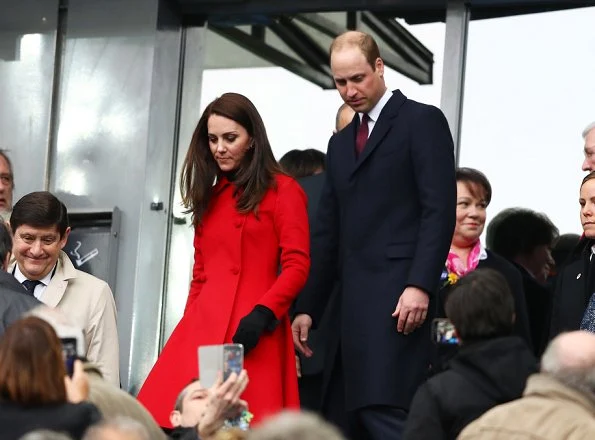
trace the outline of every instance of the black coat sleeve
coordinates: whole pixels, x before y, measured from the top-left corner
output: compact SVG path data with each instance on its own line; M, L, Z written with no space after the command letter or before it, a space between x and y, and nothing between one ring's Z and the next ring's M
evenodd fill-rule
M403 439L406 440L445 440L446 438L441 420L441 415L439 406L431 392L429 385L425 382L417 391L413 399L408 416Z

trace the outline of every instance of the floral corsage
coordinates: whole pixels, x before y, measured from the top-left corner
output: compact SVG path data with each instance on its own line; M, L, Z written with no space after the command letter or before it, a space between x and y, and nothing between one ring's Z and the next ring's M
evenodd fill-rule
M453 285L457 283L459 279L459 277L456 273L452 272L449 272L445 267L440 278L442 288Z

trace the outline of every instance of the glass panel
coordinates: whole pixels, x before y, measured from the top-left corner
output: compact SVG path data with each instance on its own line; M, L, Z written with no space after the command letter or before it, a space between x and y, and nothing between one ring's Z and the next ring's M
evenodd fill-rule
M562 232L581 232L578 207L578 189L582 177L583 143L581 132L587 124L595 119L593 104L595 100L595 36L593 25L595 21L595 7L556 12L470 22L469 33L460 165L477 168L486 173L493 187L493 198L489 210L490 219L502 209L515 206L525 207L546 213Z

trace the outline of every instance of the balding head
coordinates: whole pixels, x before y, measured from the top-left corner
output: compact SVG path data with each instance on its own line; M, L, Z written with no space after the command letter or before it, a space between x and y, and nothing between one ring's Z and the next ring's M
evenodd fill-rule
M342 50L346 48L358 48L364 55L370 65L374 70L376 67L376 61L380 56L379 48L373 37L368 34L358 31L347 31L334 39L330 47L329 54L332 57L333 52Z
M547 374L557 379L566 385L592 397L595 397L595 334L584 331L575 331L562 334L556 337L549 345L542 358L541 367L542 372Z
M337 113L336 118L336 123L335 132L341 131L344 128L351 122L356 112L344 102L340 107Z

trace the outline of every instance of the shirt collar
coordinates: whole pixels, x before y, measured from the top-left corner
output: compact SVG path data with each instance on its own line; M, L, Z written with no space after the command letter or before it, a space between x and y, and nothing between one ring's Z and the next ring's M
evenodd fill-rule
M15 264L14 277L21 283L28 279L20 270L18 263ZM48 274L43 278L39 280L43 285L48 286L51 280L53 274L54 274L57 263L56 264L52 270L48 272Z
M388 88L375 106L368 112L368 116L371 121L376 122L378 119L383 108L393 95L392 91L391 92ZM364 113L358 113L361 122Z

